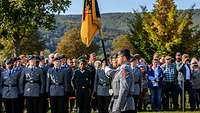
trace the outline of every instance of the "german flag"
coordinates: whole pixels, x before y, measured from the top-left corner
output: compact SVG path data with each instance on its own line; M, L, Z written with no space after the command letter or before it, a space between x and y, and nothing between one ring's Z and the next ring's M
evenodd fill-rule
M82 17L81 34L81 38L83 43L88 47L89 47L93 39L96 34L101 28L101 18L99 9L98 5L97 0L84 0L83 12Z

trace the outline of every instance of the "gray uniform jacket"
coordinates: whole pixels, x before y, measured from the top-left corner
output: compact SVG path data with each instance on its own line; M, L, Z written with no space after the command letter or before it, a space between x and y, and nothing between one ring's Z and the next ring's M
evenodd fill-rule
M133 69L134 81L135 85L134 83L134 95L139 95L141 91L140 92L142 79L142 74L139 68L137 67L133 67L135 68L131 68Z
M21 92L24 96L29 97L37 97L41 95L39 94L43 94L45 90L45 81L42 69L38 67L25 67L22 72L21 74L20 81L20 94Z
M113 97L110 104L111 112L115 112L117 111L121 112L131 110L135 110L135 106L133 97L132 96L134 91L134 87L133 74L132 70L130 66L126 64L123 64L123 65L119 67L117 72L115 74L113 81L112 80Z
M19 89L18 85L19 87L19 78L20 76L18 72L14 69L8 69L4 70L1 74L1 78L2 82L1 81L2 87L2 98L13 99L18 98L19 92L18 88Z
M110 81L109 80L108 76L106 76L105 71L102 69L96 69L95 79L94 84L94 90L93 91L97 93L97 96L109 96Z
M67 78L67 71L66 69L58 68L59 69L53 68L51 68L48 70L47 77L46 92L49 93L50 96L64 96L68 90L68 82L69 82Z

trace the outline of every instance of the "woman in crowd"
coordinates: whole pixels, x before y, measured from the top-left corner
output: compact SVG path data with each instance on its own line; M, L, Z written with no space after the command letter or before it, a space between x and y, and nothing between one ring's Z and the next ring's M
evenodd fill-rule
M195 101L194 99L195 102L196 107L195 105L195 107L199 108L199 104L200 100L199 101L200 93L200 68L198 64L198 60L195 58L194 57L191 61L191 71L192 77L191 78L192 84L192 88L194 91Z
M158 59L153 59L152 64L152 65L149 70L148 73L149 86L151 93L151 97L152 109L155 111L160 111L161 109L161 97L162 85L163 73L161 67L160 68Z

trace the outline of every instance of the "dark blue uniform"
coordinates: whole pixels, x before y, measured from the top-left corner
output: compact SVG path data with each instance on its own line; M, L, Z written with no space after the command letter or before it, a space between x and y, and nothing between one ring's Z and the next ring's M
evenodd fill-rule
M91 72L88 70L87 69L83 70L78 69L76 70L75 71L72 79L74 90L75 88L77 102L78 112L79 113L90 113L90 102L91 96L90 98L92 82L91 79Z

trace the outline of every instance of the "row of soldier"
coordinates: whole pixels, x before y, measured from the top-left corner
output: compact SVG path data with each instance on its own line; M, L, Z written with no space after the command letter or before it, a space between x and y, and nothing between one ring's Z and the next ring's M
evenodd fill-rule
M148 91L150 91L150 102L152 109L156 111L165 110L169 110L169 101L172 97L173 110L177 110L179 108L178 99L178 95L182 96L182 91L187 90L189 94L190 108L193 111L199 104L198 99L194 98L200 88L199 82L200 74L198 67L198 60L192 60L190 69L189 62L189 56L186 54L181 57L180 53L176 53L176 62L172 63L172 58L168 56L161 58L155 55L153 56L152 65L149 65L138 55L131 56L129 50L125 49L112 56L107 67L107 62L96 61L96 55L93 53L88 56L80 56L77 62L77 59L67 60L64 55L52 54L49 55L48 61L42 56L31 55L27 57L23 55L17 58L7 59L4 66L2 66L1 73L1 91L3 103L5 107L6 113L23 113L26 106L27 113L47 113L49 102L50 102L51 113L68 113L68 98L71 96L76 96L77 113L90 113L92 107L95 111L97 106L98 113L106 113L110 112L123 113L133 113L146 108L145 100L148 95ZM73 106L73 103L69 104ZM185 107L183 103L182 107Z

